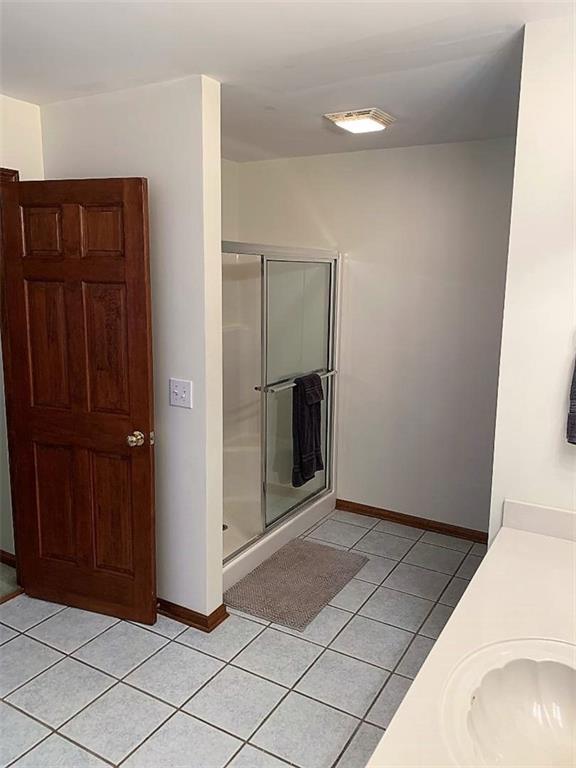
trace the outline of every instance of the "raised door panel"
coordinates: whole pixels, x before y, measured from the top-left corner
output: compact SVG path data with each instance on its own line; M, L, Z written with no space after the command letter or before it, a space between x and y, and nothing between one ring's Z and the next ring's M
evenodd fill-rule
M125 456L96 452L91 454L92 500L93 512L95 567L101 570L132 575L134 570L133 543L131 459Z
M40 443L33 444L36 493L36 514L40 557L76 563L78 558L76 522L73 499L74 477L74 450L68 446Z
M123 229L123 210L121 206L106 206L93 205L82 207L81 212L82 246L83 257L106 256L122 256L124 248Z
M151 331L148 264L146 180L139 179L81 179L3 184L0 192L2 208L2 283L6 321L2 323L3 343L12 350L6 385L17 546L23 587L30 596L143 622L153 622L156 610L155 580L153 448L147 443L131 450L125 437L137 428L147 435L154 429L152 407Z
M126 288L123 284L105 283L83 283L83 296L86 337L86 359L89 400L89 409L95 412L121 414L129 414L129 387Z
M63 212L60 206L56 207L42 206L44 207L24 206L21 209L23 239L24 243L24 256L30 258L59 258L63 256Z
M68 364L67 331L65 300L65 284L61 282L30 281L25 282L31 391L31 405L55 408L70 408L70 389Z

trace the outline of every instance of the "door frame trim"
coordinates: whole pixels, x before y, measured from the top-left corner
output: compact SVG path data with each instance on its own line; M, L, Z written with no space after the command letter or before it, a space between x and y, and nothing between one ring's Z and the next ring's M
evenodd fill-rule
M4 550L0 549L0 563L7 565L16 569L16 558L15 555ZM23 593L25 591L18 585L15 590L4 595L0 596L0 604L1 604ZM18 574L16 570L17 585L18 583Z
M19 171L15 169L11 169L2 167L0 170L0 182L19 181Z
M0 549L0 563L16 568L16 558L15 554L13 554L5 550Z
M9 366L9 343L7 326L6 303L5 297L6 283L4 271L5 269L3 253L3 221L1 199L0 195L0 340L1 348L7 353L2 355L4 380L4 389L3 396L6 415L6 439L8 451L8 463L10 459L10 437L8 433L8 417L7 412L9 407L7 393L10 389L9 382L10 373ZM11 500L11 514L15 553L13 554L0 549L0 561L15 568L17 583L20 584L20 577L18 567L16 536L15 511L14 499L12 495L12 486L9 473L8 481ZM19 170L0 167L0 183L20 181ZM18 594L23 590L20 590L5 597L7 599ZM11 557L13 562L8 562Z

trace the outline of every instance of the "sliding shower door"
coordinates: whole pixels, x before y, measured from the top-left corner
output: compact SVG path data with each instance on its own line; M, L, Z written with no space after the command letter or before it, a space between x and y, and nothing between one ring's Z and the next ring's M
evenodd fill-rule
M271 525L306 501L322 493L331 486L331 448L334 360L334 303L336 279L336 259L328 259L324 261L284 259L273 257L263 257L263 357L262 361L263 423L263 495L265 526ZM293 382L296 377L313 372L320 373L325 396L321 407L322 451L325 469L298 489L292 486L293 453L292 448L292 408Z

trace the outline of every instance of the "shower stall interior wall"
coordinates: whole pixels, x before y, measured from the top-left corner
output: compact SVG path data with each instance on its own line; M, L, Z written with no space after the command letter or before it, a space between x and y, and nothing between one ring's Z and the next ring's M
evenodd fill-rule
M225 583L231 583L284 543L300 533L334 505L334 405L337 386L336 365L336 318L338 275L338 254L330 251L280 248L225 242L222 256L223 296L224 494L224 533ZM321 414L321 438L325 469L301 487L292 486L292 399L294 378L314 371L321 375L324 393Z

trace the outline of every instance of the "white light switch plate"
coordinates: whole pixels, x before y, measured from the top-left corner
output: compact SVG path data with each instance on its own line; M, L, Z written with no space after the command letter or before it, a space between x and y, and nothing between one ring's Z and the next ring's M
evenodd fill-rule
M169 382L170 386L170 405L173 406L191 409L192 407L192 381L173 378L170 378Z

